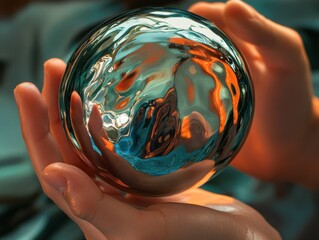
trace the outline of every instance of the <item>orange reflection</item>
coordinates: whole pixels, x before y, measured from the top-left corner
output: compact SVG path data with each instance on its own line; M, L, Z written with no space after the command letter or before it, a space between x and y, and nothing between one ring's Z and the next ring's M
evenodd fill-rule
M211 111L217 111L220 121L219 131L222 132L224 129L226 124L227 116L225 108L220 96L222 85L218 78L215 74L211 69L214 63L221 62L220 57L224 57L218 50L210 48L207 46L198 42L196 43L190 40L181 38L172 38L169 40L171 43L191 46L192 48L188 53L193 54L197 57L192 58L192 61L197 64L202 70L214 80L215 84L215 88L209 91L209 100ZM233 120L234 124L237 123L238 117L238 104L240 95L239 88L236 75L228 64L224 62L222 63L226 70L226 82L227 86L231 93L233 109ZM193 90L188 88L188 93L190 100Z
M220 121L220 125L219 130L221 132L223 131L226 124L226 120L227 118L225 109L222 101L220 97L221 88L222 88L221 84L218 80L217 76L209 70L211 65L210 66L206 66L209 64L204 64L204 66L202 66L204 71L214 79L215 84L215 88L210 90L209 93L209 97L210 97L209 101L210 105L209 105L212 111L215 109L217 110L219 117Z
M231 68L228 64L223 63L224 66L226 70L226 83L230 91L232 96L233 114L233 124L236 124L238 119L238 106L240 95L240 87L239 89L237 78L235 74ZM233 89L234 87L235 91L233 91ZM233 86L233 88L231 87Z
M101 139L104 143L105 144L104 147L109 151L113 152L114 150L114 146L111 142L106 139L102 137L101 138Z
M192 138L192 134L190 129L191 127L191 120L189 116L187 116L183 118L183 120L181 124L181 137L185 138L186 139L190 139Z
M115 110L120 110L126 107L130 100L130 99L131 98L127 97L125 98L116 104L114 107Z
M115 91L116 90L119 92L123 92L128 90L133 84L136 79L137 71L134 71L129 74L123 74L122 78L119 82L115 87Z
M186 77L185 79L184 77L185 84L186 82L187 90L187 96L190 104L192 104L194 102L195 96L195 90L194 85L191 79L190 79Z

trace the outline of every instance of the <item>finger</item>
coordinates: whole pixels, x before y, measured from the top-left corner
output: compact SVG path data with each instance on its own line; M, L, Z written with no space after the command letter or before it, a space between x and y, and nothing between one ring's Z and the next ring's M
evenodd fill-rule
M199 2L194 4L187 10L189 11L199 15L209 20L215 24L218 28L223 29L225 28L223 18L223 14L225 6L225 3L213 3Z
M62 60L58 59L49 59L44 65L44 84L42 94L47 103L49 116L50 127L53 137L54 137L63 157L64 161L73 165L80 167L81 169L85 169L86 167L78 157L67 138L61 123L60 115L59 102L59 93L60 85L66 66Z
M83 114L84 114L81 99L77 92L74 91L71 96L70 111L70 115L72 126L74 130L76 137L77 141L80 145L82 151L87 159L89 159L88 165L94 168L91 163L93 163L98 166L99 162L99 155L97 154L93 148L90 137L88 133L87 129L84 123Z
M25 142L34 168L43 189L46 193L51 190L43 180L42 175L43 169L50 164L63 161L53 138L50 133L48 116L46 103L37 88L32 83L22 83L16 87L15 91L14 91L19 110L22 134ZM61 207L66 207L62 198L57 198L56 203Z
M34 166L36 172L38 176L42 173L43 169L48 165L54 162L59 162L62 160L53 138L50 132L48 115L47 108L46 104L42 96L38 90L33 84L29 83L22 83L16 87L15 91L15 95L19 110L21 124L22 134L24 139L30 156Z
M258 64L258 60L260 59L260 55L256 50L255 46L241 39L235 34L230 30L229 30L225 24L224 15L226 4L224 3L209 3L201 2L193 5L188 10L203 17L204 17L212 22L230 38L236 47L240 50L252 69L250 70L254 70L255 65Z
M224 22L227 29L239 38L252 44L255 45L263 58L269 61L265 62L270 66L275 67L290 66L287 63L294 61L300 61L300 56L302 45L301 40L297 33L293 31L293 30L275 23L264 17L251 7L242 1L235 0L227 2L224 15ZM277 54L280 50L281 54Z
M56 146L53 138L50 133L49 126L49 122L46 103L37 88L32 83L23 83L18 85L14 91L19 110L22 134L25 142L36 174L44 190L49 192L49 188L43 180L42 175L43 169L47 166L53 163L63 161ZM59 206L63 208L63 200L61 197L60 199L56 199Z
M75 216L90 223L100 230L103 234L111 239L121 236L121 239L129 239L128 232L134 231L135 223L139 220L138 215L139 216L138 210L126 204L107 195L104 195L99 188L88 175L78 168L74 166L62 163L48 165L44 172L44 177L51 186L63 193L64 197L70 208L70 209ZM128 238L123 238L122 235L127 235Z
M69 211L68 206L61 194L57 194L57 191L45 182L42 173L45 168L52 163L61 162L62 158L56 145L53 137L50 133L49 121L46 103L39 91L32 83L23 83L18 85L14 91L19 110L21 124L22 134L26 144L33 166L43 189L48 196L70 217L77 222L83 231L89 236L100 236L99 232L92 228L92 225L86 222L80 221ZM90 238L93 239L103 239L101 238Z

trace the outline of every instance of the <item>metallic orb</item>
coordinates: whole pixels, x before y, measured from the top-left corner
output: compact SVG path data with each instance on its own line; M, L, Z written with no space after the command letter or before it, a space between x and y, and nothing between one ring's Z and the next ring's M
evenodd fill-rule
M69 61L60 89L60 112L64 128L67 136L86 165L94 171L97 177L126 192L154 196L169 195L200 186L227 165L238 151L248 131L252 117L253 107L252 87L245 63L239 53L227 37L208 20L188 12L169 8L147 8L127 12L101 24L84 39Z

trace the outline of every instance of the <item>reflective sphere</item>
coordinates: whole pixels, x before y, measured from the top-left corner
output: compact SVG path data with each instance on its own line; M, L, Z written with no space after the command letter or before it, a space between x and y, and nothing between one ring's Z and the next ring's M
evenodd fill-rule
M68 137L78 153L88 167L93 169L97 177L127 192L154 196L174 194L193 187L197 187L204 183L228 164L239 149L247 133L252 115L253 107L252 88L244 61L229 39L208 20L185 11L168 8L146 8L127 12L101 24L84 39L69 61L60 89L60 111L63 125Z

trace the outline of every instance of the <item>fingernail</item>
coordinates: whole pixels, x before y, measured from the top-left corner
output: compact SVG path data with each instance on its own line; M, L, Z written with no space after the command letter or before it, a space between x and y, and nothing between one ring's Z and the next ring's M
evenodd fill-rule
M52 187L56 190L62 193L65 192L67 185L67 181L64 176L61 175L61 174L54 171L48 171L43 174L44 180Z

